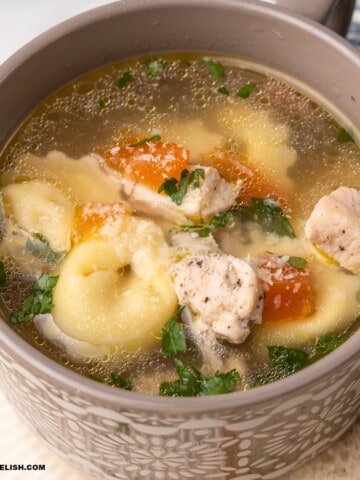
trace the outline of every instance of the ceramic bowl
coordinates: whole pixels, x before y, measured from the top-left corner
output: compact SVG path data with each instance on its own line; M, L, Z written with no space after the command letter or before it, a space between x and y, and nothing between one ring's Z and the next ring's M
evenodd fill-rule
M238 479L251 480L280 478L312 459L344 433L357 418L360 402L360 331L334 352L315 364L283 380L245 392L201 398L173 398L153 397L112 388L80 376L42 355L16 335L5 320L0 323L0 387L24 422L41 436L50 448L73 464L102 479L164 480L212 478L220 480ZM360 124L360 59L356 50L335 34L316 24L268 5L238 0L147 0L123 0L80 15L47 32L17 53L0 68L0 145L4 144L19 123L42 99L69 80L97 66L131 56L166 51L202 51L239 55L263 64L265 70L292 83L322 104L357 136L356 126Z

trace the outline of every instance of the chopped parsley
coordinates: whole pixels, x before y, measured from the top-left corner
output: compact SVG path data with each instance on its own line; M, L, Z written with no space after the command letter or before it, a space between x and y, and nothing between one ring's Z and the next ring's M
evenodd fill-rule
M217 90L217 92L225 95L229 95L229 91L226 87L222 86L223 87L219 87Z
M343 128L341 128L338 133L337 137L337 141L342 144L344 143L353 142L354 144L354 140L353 138L349 132Z
M217 62L212 61L214 60L208 59L207 58L203 60L203 62L209 73L213 76L219 78L221 78L225 76L225 71L224 67L221 63Z
M287 217L275 199L266 198L268 199L256 198L252 198L252 206L242 206L240 205L234 208L234 212L238 214L241 221L246 222L252 221L258 223L265 232L274 233L280 236L288 236L291 238L295 238L295 233Z
M190 173L186 168L181 173L180 180L173 178L173 177L164 181L162 185L159 187L158 192L159 193L163 192L170 197L172 201L178 205L181 205L188 190L188 187L196 188L200 188L200 179L205 177L205 169L199 168L194 170Z
M101 109L105 108L107 104L105 100L101 98L98 100L98 104Z
M316 343L312 355L302 350L284 347L275 345L269 346L267 348L272 367L267 373L254 374L252 381L252 387L263 385L273 381L281 379L313 363L339 347L345 340L345 338L341 336L323 336Z
M123 377L123 376L116 374L112 372L110 375L112 384L118 388L119 388L127 390L132 390L133 387L132 386L131 382Z
M186 358L181 359L175 358L174 361L179 378L180 379L172 382L165 382L161 383L159 393L163 396L173 396L177 397L192 396L203 396L228 393L232 391L240 381L240 374L234 369L224 373L217 372L214 376L207 377L202 374L199 368Z
M178 353L183 352L186 348L186 342L184 332L184 327L180 320L180 317L184 307L180 307L176 313L165 325L162 330L162 349L165 356L169 357Z
M4 264L1 260L0 263L0 291L4 289L6 285L6 273Z
M152 141L158 141L162 138L161 137L160 135L154 135L149 138L144 138L142 139L138 142L134 144L128 145L131 147L137 147L145 144Z
M304 259L304 258L296 256L290 256L286 263L290 264L293 267L297 269L304 269L307 264L307 260Z
M133 76L132 71L131 69L127 69L118 80L117 82L117 86L120 88L122 88L124 87L132 80Z
M9 319L11 323L16 324L24 323L32 320L36 315L41 314L50 313L53 306L53 290L58 281L59 276L51 276L47 274L42 274L40 278L34 283L32 291L26 298L21 309L16 313L12 313Z
M167 62L160 58L159 59L155 59L147 62L145 63L147 70L150 75L155 77L161 75L165 69Z
M49 263L54 263L60 260L64 255L66 251L61 251L55 252L51 247L48 241L45 236L40 233L33 233L31 238L28 238L26 244L27 249L34 257L39 258Z
M231 212L227 211L228 212L220 212L214 216L210 219L209 223L205 224L189 225L181 225L180 228L182 231L189 232L196 232L201 238L208 237L211 231L216 228L224 228L229 226L233 224L234 220L234 216Z
M243 86L243 87L239 89L236 95L244 99L247 99L251 94L256 87L258 85L255 83L250 83Z

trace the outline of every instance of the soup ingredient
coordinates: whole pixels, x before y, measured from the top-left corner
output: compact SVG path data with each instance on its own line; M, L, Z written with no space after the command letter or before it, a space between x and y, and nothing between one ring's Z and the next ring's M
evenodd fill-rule
M102 153L108 166L113 169L119 172L127 178L145 185L154 189L158 189L163 183L165 179L170 178L180 179L181 172L189 166L189 151L173 142L163 142L149 139L149 141L140 144L132 142L113 147L109 150Z
M306 351L275 345L271 345L267 347L268 354L273 368L264 373L253 376L253 386L259 386L285 377L315 362L339 347L346 339L342 336L324 336L317 340L312 354L307 353Z
M47 274L43 274L33 285L32 293L26 297L22 307L17 313L12 313L10 316L10 322L14 324L24 323L33 320L36 315L51 312L53 305L53 290L58 282L59 276L51 276Z
M260 198L252 198L252 206L238 206L233 209L239 215L242 222L252 221L258 223L265 232L274 233L280 236L288 236L291 238L295 238L295 233L287 217L275 199L268 198L264 199Z
M220 87L217 89L217 93L218 92L225 95L229 95L229 90L225 87Z
M264 293L263 314L263 321L276 321L284 319L298 319L308 317L315 309L310 270L303 267L295 267L290 264L291 260L298 257L279 256L271 254L265 254L253 259L257 266L258 270L258 274L261 280ZM296 264L303 264L304 258L302 262L297 261Z
M207 58L204 58L203 62L209 73L213 76L219 78L221 78L225 76L225 70L223 65L219 62L215 62L211 59Z
M119 388L127 390L132 390L133 387L132 386L131 382L123 377L122 375L116 374L112 372L110 376L112 381L113 385Z
M159 191L165 191L188 217L207 217L218 213L231 207L238 195L241 183L231 184L221 178L217 170L211 167L203 167L197 165L189 168L190 173L186 170L182 172L180 182L177 190L173 180L168 180L160 187Z
M211 231L216 228L222 228L227 227L232 225L234 221L234 215L230 212L220 212L212 217L207 224L201 223L203 224L191 225L180 225L180 229L185 232L194 232L198 234L202 238L208 237Z
M360 274L360 191L354 188L346 187L340 187L329 194L322 197L315 206L305 226L305 233L308 239L328 255L333 258L344 268L356 274Z
M73 219L73 208L71 204L63 194L55 187L39 180L31 180L26 182L18 183L6 186L3 190L3 199L5 210L9 220L7 227L7 236L20 235L19 229L35 237L29 241L35 242L37 236L38 245L41 241L44 247L44 238L50 249L56 252L62 252L70 249L70 232Z
M256 87L258 85L255 83L248 83L238 90L237 94L240 98L247 99L251 94Z
M162 327L165 323L176 311L177 301L172 283L167 271L170 253L161 230L154 222L131 216L123 225L124 227L118 235L84 240L74 247L61 264L59 270L60 277L54 293L54 306L52 313L55 322L64 333L70 337L95 345L109 346L130 352L150 350L158 346Z
M133 78L133 74L131 69L127 69L121 76L118 80L117 82L117 86L120 88L124 88L132 79Z
M162 330L162 350L165 356L171 356L183 352L186 348L186 343L184 333L184 329L183 325L180 320L181 314L184 309L184 307L178 309L177 313L166 323Z
M353 138L349 132L343 128L340 128L339 133L338 131L337 141L340 143L345 143L350 142L354 143L354 139Z
M130 147L136 147L152 141L159 141L161 140L161 136L159 135L154 135L149 138L144 138L140 140L134 144L130 145Z
M149 74L154 77L158 76L162 74L167 64L168 63L164 60L160 58L145 62L146 67Z
M179 262L173 265L170 269L174 282L175 290L181 305L187 306L193 313L197 320L208 326L218 338L225 339L232 343L243 343L250 332L250 324L261 322L262 302L262 294L255 271L247 262L225 254L214 254L212 255L189 255Z
M48 241L45 236L40 233L33 233L32 237L28 237L26 243L26 249L31 252L33 256L42 259L46 262L50 264L58 262L61 258L65 255L66 251L59 252L53 251Z
M209 377L204 376L198 368L190 360L183 358L182 360L175 358L174 360L179 378L179 380L172 382L163 382L160 386L159 394L165 396L202 396L227 393L232 391L240 381L240 374L234 369L225 373L217 373L213 376Z

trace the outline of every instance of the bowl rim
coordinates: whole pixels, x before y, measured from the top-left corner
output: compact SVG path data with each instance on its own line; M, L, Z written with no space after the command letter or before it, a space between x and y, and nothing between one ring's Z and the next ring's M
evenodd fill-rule
M2 319L0 322L1 342L5 347L5 351L21 360L22 364L29 366L30 373L35 374L34 369L51 383L56 383L59 389L64 388L79 395L84 395L117 407L163 413L169 413L174 415L198 413L204 414L222 410L245 408L272 400L289 394L308 385L315 383L329 375L360 353L360 330L353 334L346 342L324 358L284 379L246 391L229 393L221 396L220 405L218 395L192 398L181 397L177 398L145 394L117 389L106 384L102 384L81 375L58 363L29 344ZM315 38L331 46L358 63L360 70L360 57L358 51L339 35L314 22L280 8L254 0L199 0L195 3L191 0L149 0L145 3L141 0L123 0L94 8L70 18L53 27L40 35L16 52L0 66L0 84L14 70L38 51L74 31L105 19L111 15L152 8L206 8L221 9L232 8L241 9L245 8L283 21L310 34Z

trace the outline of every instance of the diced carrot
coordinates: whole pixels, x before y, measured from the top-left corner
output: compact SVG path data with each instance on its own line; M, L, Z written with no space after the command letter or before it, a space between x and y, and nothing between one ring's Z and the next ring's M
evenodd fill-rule
M312 289L310 272L308 268L296 268L290 265L287 261L289 257L282 257L272 254L265 254L260 256L256 260L259 274L265 296L263 307L263 321L268 322L305 318L314 312L314 298Z
M72 241L75 243L95 237L108 236L116 236L123 230L125 220L126 222L127 207L123 204L111 204L89 203L77 208L74 225L71 233Z
M281 201L285 196L275 188L254 166L250 166L246 164L246 158L239 155L232 154L223 148L217 148L209 155L205 155L201 158L199 163L216 168L219 172L220 176L229 182L234 183L241 179L243 183L237 202L246 205L251 205L251 198L271 198Z
M166 179L173 178L180 179L181 172L189 166L189 151L185 148L173 142L164 142L157 140L151 140L139 145L135 145L138 140L130 139L126 142L114 147L107 151L102 153L108 166L118 171L125 176L130 179L146 185L154 189L158 189Z

